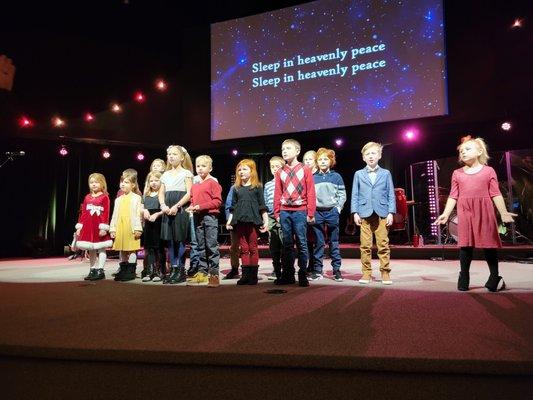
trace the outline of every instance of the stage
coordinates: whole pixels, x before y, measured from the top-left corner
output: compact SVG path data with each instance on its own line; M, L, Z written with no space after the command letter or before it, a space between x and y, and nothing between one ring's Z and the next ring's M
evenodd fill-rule
M0 351L9 398L55 398L59 397L94 398L94 385L101 385L102 397L170 398L179 394L191 398L321 398L325 397L354 398L360 390L374 398L470 397L487 398L531 398L533 391L530 382L533 371L533 277L531 264L502 262L499 267L509 289L499 293L489 293L483 286L489 272L483 261L473 261L470 292L456 292L457 261L391 260L393 286L382 286L375 262L374 283L362 286L356 281L360 276L358 259L343 259L344 282L333 282L328 259L325 278L311 283L311 287L284 286L285 294L268 294L267 289L277 288L265 277L271 270L269 259L261 259L260 274L263 278L257 286L236 286L234 281L222 281L220 288L195 287L136 281L119 283L110 278L117 266L117 260L108 261L106 281L86 282L81 279L88 271L87 260L47 259L17 259L0 261ZM229 271L229 259L222 258L221 272ZM37 388L54 387L44 395ZM93 393L84 394L83 387L92 387Z

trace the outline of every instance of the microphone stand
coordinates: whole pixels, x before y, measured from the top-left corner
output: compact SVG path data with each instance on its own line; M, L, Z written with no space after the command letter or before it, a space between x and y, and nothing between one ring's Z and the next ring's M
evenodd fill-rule
M11 155L7 155L6 159L0 164L0 168L1 168L9 161L14 161L14 156L10 154Z

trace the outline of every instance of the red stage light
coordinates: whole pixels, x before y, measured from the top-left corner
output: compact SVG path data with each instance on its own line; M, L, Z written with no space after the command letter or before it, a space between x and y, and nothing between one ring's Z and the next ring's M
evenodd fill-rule
M33 127L34 124L32 120L25 116L21 116L18 121L19 126L22 128L29 128Z
M144 103L145 101L145 97L143 93L139 91L140 92L136 92L134 96L134 100L139 103Z
M62 145L59 151L60 156L64 157L68 155L68 148L67 150L66 146Z
M88 122L92 122L94 120L94 116L90 113L86 113L84 117L85 121Z
M511 26L511 28L521 28L523 25L523 19L517 18L516 18Z
M108 149L104 149L102 152L102 157L105 159L107 159L111 157L111 154L109 150Z
M115 113L120 113L122 110L121 106L117 103L113 103L111 106L111 111Z
M157 79L155 85L156 89L160 91L165 91L167 88L167 83L162 79Z
M416 140L418 136L418 132L416 129L410 128L406 130L405 130L403 134L403 136L404 140L408 142L412 142Z

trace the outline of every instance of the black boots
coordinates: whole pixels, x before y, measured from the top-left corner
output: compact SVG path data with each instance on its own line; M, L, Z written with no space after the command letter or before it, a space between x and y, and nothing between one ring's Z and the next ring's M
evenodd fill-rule
M484 286L491 292L495 292L503 290L506 288L505 282L501 276L491 275L490 274L489 278Z
M307 287L309 286L309 282L307 277L307 273L306 269L300 269L298 272L298 286L303 287Z
M184 266L179 267L175 266L172 266L170 275L167 281L163 282L165 283L172 284L177 284L181 283L186 282L187 278L187 274Z
M91 268L89 273L84 279L84 280L93 281L104 279L105 279L105 274L103 269L101 268L97 269Z
M457 287L459 291L468 291L469 289L469 283L470 279L469 274L468 272L460 272L459 275L458 284L457 282Z
M232 279L236 279L240 278L238 267L236 268L232 268L230 272L222 279L224 280ZM243 273L244 275L244 270Z
M258 281L258 265L242 265L242 277L237 281L237 285L256 285Z
M122 277L126 274L128 267L128 262L120 262L118 271L114 274L114 280L117 281L122 281Z
M296 281L294 275L294 269L283 269L281 273L281 277L275 280L274 279L274 284L277 285L290 285L295 283Z

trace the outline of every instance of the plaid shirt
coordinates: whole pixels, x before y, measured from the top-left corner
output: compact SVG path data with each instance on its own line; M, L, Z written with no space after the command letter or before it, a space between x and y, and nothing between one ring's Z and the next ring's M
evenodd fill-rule
M293 167L286 165L277 172L275 178L274 205L274 214L277 218L281 210L288 211L306 211L308 216L313 217L316 209L316 198L314 182L312 172L300 162Z

